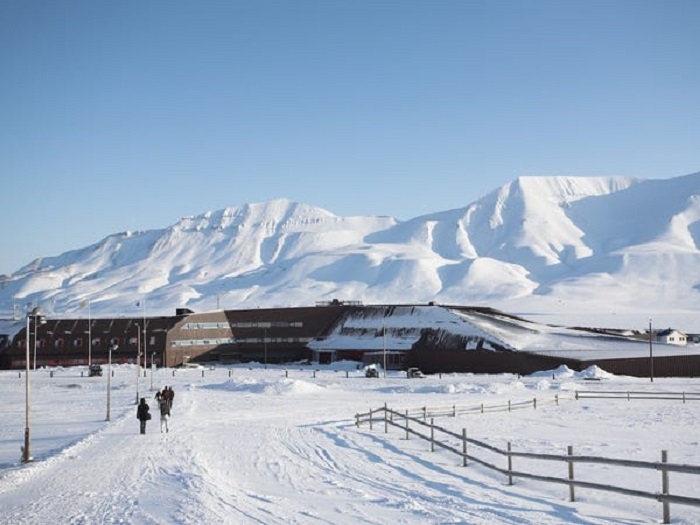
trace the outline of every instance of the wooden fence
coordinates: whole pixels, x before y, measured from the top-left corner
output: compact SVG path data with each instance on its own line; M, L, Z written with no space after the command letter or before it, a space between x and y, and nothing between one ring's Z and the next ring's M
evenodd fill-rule
M609 458L589 455L574 455L573 446L568 446L566 455L522 452L513 451L510 441L504 450L485 442L467 437L466 427L459 433L434 424L434 418L454 416L467 413L480 413L497 410L511 410L515 408L537 407L537 400L488 407L480 406L467 409L452 407L413 409L414 417L406 410L402 413L386 406L356 415L356 425L368 424L371 431L375 424L383 424L385 434L391 425L404 431L407 440L413 435L429 442L432 453L437 446L461 457L463 466L467 466L470 461L507 476L509 485L513 484L513 478L523 478L569 486L569 501L575 501L575 487L599 490L654 500L662 504L663 524L670 524L670 503L700 507L700 498L670 494L669 474L673 472L700 476L700 466L669 463L667 450L661 451L661 461L654 462ZM576 479L575 464L602 465L660 471L660 493ZM661 399L690 400L700 400L700 393L673 393L577 391L574 399L593 398ZM566 463L566 477L549 476L514 469L513 458L558 462ZM483 458L489 452L507 458L507 466L503 468ZM473 448L480 452L480 456L474 455ZM555 402L559 403L559 397L555 395Z
M700 401L700 392L654 392L632 391L575 391L575 399L624 399L631 400L649 399L662 400L679 400L684 403L687 401Z

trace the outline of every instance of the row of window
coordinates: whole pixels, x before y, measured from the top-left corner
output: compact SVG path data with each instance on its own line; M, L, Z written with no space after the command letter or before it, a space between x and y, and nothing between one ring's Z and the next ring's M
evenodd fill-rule
M262 338L258 337L256 338L222 338L200 339L175 340L171 342L171 346L175 347L184 346L206 346L226 344L233 344L237 343L242 344L251 344L256 343L260 344L265 343L307 343L313 340L313 338L307 337L286 337Z
M212 330L236 328L279 328L292 327L299 328L303 327L303 322L299 321L295 322L272 322L269 321L265 322L234 322L230 323L226 322L192 322L184 324L182 328L184 330L198 329L201 330Z
M174 347L183 346L193 346L229 344L233 344L237 341L233 338L217 338L213 339L200 339L180 340L172 341L170 345Z
M36 345L37 349L46 349L52 346L56 349L60 349L68 347L81 348L87 345L87 340L81 337L70 339L60 337L53 339L36 339ZM103 343L107 346L115 345L119 345L123 342L132 346L136 346L138 342L137 337L132 336L124 338L117 337L105 338L96 337L91 339L91 346L98 349ZM16 342L16 348L25 348L27 343L25 339L18 339ZM155 346L155 337L149 337L149 346ZM33 348L33 337L30 342Z

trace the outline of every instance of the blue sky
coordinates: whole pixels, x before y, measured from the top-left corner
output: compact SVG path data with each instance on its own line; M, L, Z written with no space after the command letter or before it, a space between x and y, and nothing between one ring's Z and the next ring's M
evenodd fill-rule
M6 0L0 3L0 171L6 192L0 210L1 273L12 273L33 259L85 246L115 232L168 227L183 216L282 197L324 208L338 215L391 215L401 219L464 206L521 175L625 175L646 178L668 178L700 171L700 3L694 0L574 1L333 1L123 1L115 2Z

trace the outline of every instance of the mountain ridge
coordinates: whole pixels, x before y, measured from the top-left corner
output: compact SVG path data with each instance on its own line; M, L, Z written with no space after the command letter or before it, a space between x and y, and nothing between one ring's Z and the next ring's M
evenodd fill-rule
M388 216L340 217L325 209L284 199L242 205L185 217L165 229L112 234L94 244L51 257L37 259L11 275L0 277L0 300L5 312L29 303L66 314L82 310L88 300L95 313L113 314L133 311L134 303L146 300L150 315L172 313L178 306L200 311L227 308L298 306L334 299L381 303L407 303L484 304L502 309L557 315L564 304L571 314L591 315L605 303L608 311L636 314L669 310L689 313L700 307L700 173L663 180L645 180L628 177L520 177L461 208L437 212L402 221Z

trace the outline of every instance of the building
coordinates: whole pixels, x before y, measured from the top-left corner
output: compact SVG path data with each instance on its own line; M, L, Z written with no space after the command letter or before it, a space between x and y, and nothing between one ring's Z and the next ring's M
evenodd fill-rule
M112 363L135 363L171 367L194 363L216 363L223 364L253 362L277 364L313 361L323 364L342 359L384 366L388 369L421 368L424 372L523 373L553 369L563 365L578 371L595 364L612 373L636 376L700 376L700 352L678 348L688 338L678 330L668 331L667 340L655 343L627 337L601 329L562 329L556 340L551 334L553 329L490 308L426 304L392 305L368 305L334 301L309 307L231 310L200 313L178 308L173 316L114 318L47 319L45 324L30 326L29 335L23 322L0 350L0 369L25 369L29 349L29 368L106 364L111 352Z
M686 334L678 330L669 328L664 330L663 330L656 333L656 341L663 344L680 345L685 346L688 342L688 338Z

